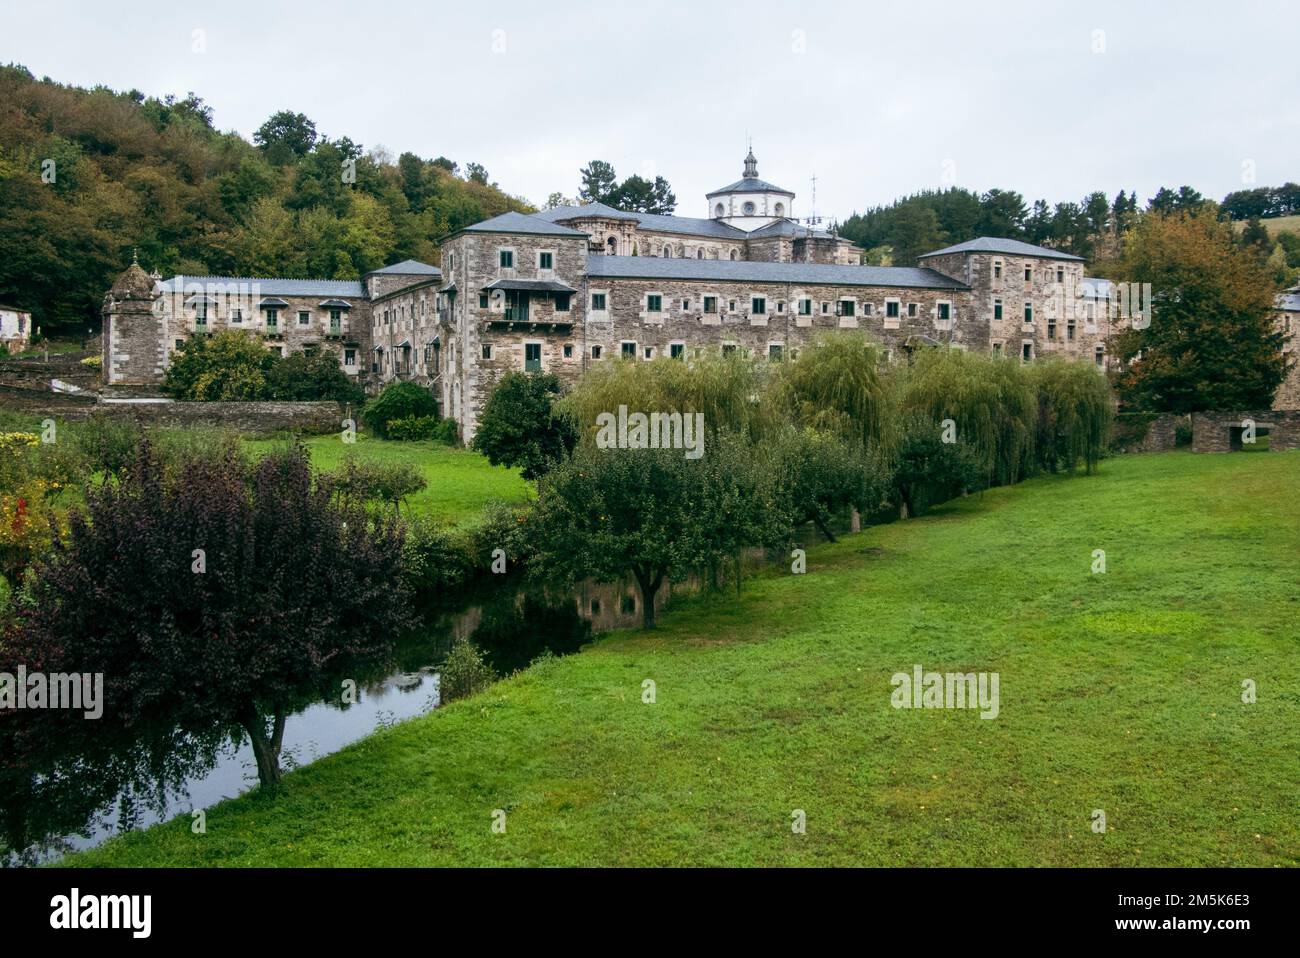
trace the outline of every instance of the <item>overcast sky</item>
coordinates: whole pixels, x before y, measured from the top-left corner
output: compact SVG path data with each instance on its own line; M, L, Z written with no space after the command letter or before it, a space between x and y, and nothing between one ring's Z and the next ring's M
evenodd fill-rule
M216 126L248 136L279 108L306 113L322 133L388 149L483 163L501 188L541 204L552 191L576 194L579 168L594 157L611 161L619 174L665 175L678 195L678 214L706 216L704 193L739 178L749 136L763 177L796 192L795 214L808 215L815 173L818 213L841 217L917 190L955 184L980 192L996 185L1055 202L1102 190L1136 189L1144 200L1159 186L1189 184L1214 198L1247 185L1273 185L1300 177L1300 0L1189 2L783 2L776 0L664 2L485 2L457 5L409 2L136 2L18 3L0 0L0 58L61 82L182 95L193 90L213 108Z

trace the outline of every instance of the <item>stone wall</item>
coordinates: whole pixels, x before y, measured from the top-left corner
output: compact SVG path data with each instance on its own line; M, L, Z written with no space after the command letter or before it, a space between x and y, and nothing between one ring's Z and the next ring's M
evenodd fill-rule
M344 407L333 401L309 402L151 402L144 403L106 402L97 403L62 398L39 403L32 401L23 404L20 411L38 421L44 417L66 420L81 421L94 416L134 420L144 428L207 426L223 427L248 435L268 435L285 431L319 434L341 431L345 413ZM5 392L0 390L0 406L9 406ZM357 410L349 411L355 419Z
M1230 412L1200 412L1192 414L1193 451L1200 453L1230 452L1241 448L1241 431L1247 421L1253 422L1257 439L1266 431L1269 451L1284 451L1300 449L1300 410L1259 410Z
M1190 424L1189 416L1165 413L1153 417L1149 414L1131 413L1121 413L1116 418L1113 426L1111 446L1118 451L1129 453L1164 452L1176 448L1178 427Z

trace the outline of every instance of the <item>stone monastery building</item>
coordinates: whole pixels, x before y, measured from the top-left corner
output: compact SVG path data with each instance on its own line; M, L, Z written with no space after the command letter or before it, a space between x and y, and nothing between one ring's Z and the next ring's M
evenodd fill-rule
M572 382L595 362L693 356L707 349L734 350L778 360L827 329L863 329L894 354L929 342L1031 359L1053 352L1105 364L1105 340L1112 332L1106 281L1086 279L1080 257L1013 240L978 238L926 254L915 268L863 266L853 243L794 218L794 193L759 178L752 150L739 180L706 195L708 218L629 213L598 203L555 208L534 214L505 213L442 238L440 268L409 260L365 275L359 282L221 277L150 277L134 264L105 297L104 376L109 386L156 385L174 348L196 332L228 328L248 329L274 350L326 350L337 355L343 370L371 385L408 378L434 389L444 415L456 419L466 442L473 436L481 407L497 381L508 371L545 371Z

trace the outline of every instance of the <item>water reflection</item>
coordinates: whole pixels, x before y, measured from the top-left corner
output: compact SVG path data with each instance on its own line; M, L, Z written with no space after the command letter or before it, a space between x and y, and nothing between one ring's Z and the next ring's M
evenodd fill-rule
M0 862L12 866L41 864L71 851L92 847L116 834L201 810L253 788L258 782L257 766L246 731L236 726L201 730L160 729L142 737L113 741L106 735L74 754L58 754L36 772L0 766ZM556 592L502 588L469 597L463 608L425 611L425 625L394 641L390 660L368 677L358 677L355 702L313 700L286 717L280 759L284 771L310 763L376 731L428 712L439 704L437 668L454 642L465 637L479 647L493 670L502 675L523 668L544 652L561 655L577 651L596 632L641 625L640 595L632 583L609 585L587 583L575 590ZM671 589L665 586L656 604L657 611L668 603ZM694 591L689 583L676 591Z

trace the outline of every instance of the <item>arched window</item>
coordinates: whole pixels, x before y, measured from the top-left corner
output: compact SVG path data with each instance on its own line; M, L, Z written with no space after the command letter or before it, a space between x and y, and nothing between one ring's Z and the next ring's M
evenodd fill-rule
M719 218L725 216L725 209L723 204L719 202L715 207L715 216Z
M665 245L663 249L663 258L672 258L673 254L672 247L667 245Z
M704 260L704 251L702 247L697 250L697 259Z
M615 236L610 236L607 241L608 255L616 255L617 247L617 240Z
M775 215L779 217L784 217L785 213L784 203L777 202L775 206Z
M730 253L730 260L734 261L738 260L738 250L732 249Z
M754 215L756 208L755 204L751 201L748 201L743 204L743 212L746 216L750 216Z

